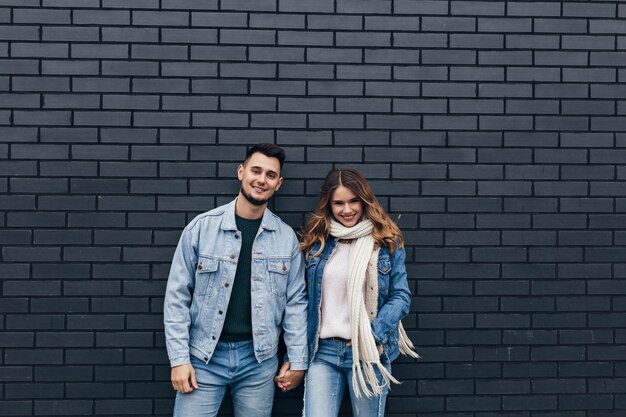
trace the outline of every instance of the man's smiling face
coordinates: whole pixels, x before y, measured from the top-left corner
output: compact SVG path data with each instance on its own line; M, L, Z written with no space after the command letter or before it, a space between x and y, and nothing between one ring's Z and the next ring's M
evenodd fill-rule
M241 182L241 193L247 201L254 205L259 206L266 204L273 195L282 185L283 179L280 175L280 163L278 159L274 157L269 157L259 152L255 152L244 164L239 165L238 170L238 177Z

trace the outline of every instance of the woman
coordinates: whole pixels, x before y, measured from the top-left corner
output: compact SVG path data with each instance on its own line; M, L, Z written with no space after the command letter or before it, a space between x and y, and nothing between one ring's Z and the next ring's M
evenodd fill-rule
M309 368L305 378L304 417L332 417L338 415L342 397L347 386L351 399L353 416L366 417L383 416L389 383L399 383L391 374L390 363L401 353L413 357L418 357L400 322L409 310L411 295L408 287L402 234L375 197L367 181L359 171L352 169L333 169L327 176L321 189L316 209L305 226L301 245L306 255L306 271L309 301L308 320Z

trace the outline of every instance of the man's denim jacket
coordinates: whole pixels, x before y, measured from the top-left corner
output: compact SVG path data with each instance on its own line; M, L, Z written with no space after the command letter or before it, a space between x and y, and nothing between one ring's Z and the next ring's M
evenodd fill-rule
M398 322L408 314L411 300L411 294L408 284L405 263L406 253L404 248L397 247L392 254L387 247L383 246L380 250L378 258L378 286L377 315L371 323L372 332L377 343L382 345L381 362L388 363L396 359L399 354L398 338L399 340ZM309 256L306 260L306 272L309 302L308 326L309 359L313 360L316 350L318 341L322 280L324 269L336 245L336 240L330 235L321 254L316 257ZM312 248L311 255L319 250L319 243Z
M190 354L208 363L215 349L221 333L233 285L241 244L241 235L235 224L235 200L228 204L197 216L184 230L174 255L168 280L164 305L164 317L166 344L171 367L190 362ZM280 333L284 329L284 338L292 370L307 369L308 357L306 335L307 303L305 286L303 257L294 231L267 208L252 247L251 290L253 343L256 359L260 362L276 355Z

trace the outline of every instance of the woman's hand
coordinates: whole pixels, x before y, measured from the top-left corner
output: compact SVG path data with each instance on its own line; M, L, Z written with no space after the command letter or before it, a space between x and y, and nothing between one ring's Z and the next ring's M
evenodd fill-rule
M290 362L285 362L281 367L278 374L275 379L279 388L282 392L286 392L295 388L300 385L304 377L304 370L290 370Z

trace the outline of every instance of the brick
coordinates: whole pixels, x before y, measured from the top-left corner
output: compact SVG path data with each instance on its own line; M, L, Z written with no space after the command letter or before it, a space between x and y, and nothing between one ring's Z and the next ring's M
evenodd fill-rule
M189 13L185 12L167 11L146 11L134 10L132 13L132 19L133 25L140 26L187 26L189 19ZM165 34L168 29L163 29L161 34ZM168 42L165 37L163 35L163 41Z
M456 50L450 49L443 49L439 50L434 49L430 50L426 50L422 51L422 58L421 60L423 64L456 65L475 65L477 61L476 53L472 51L457 49ZM416 63L419 61L415 60L414 62L404 62L406 63ZM399 60L398 63L404 63Z
M455 195L457 196L462 195L471 196L476 194L476 187L473 181L423 181L423 195Z
M278 107L278 111L289 112L322 112L324 113L333 111L333 101L329 98L290 98L286 97L284 98L279 98ZM353 111L350 105L351 111Z
M90 332L38 332L37 347L89 347L93 346L94 335Z
M182 45L132 45L130 56L134 59L142 59L165 60L163 61L172 60L183 60L187 59L187 47Z
M37 125L60 126L71 125L71 112L67 111L19 111L17 110L13 112L13 120L16 125Z
M80 95L58 94L47 94L43 96L44 108L51 108L65 109L70 108L87 108L96 109L100 107L100 100L98 96L94 94L90 95Z
M34 313L49 313L53 312L70 313L75 313L86 312L89 310L87 298L75 298L61 297L55 298L47 297L42 299L36 299L32 300L31 308Z
M101 231L96 231L95 238L95 243L98 244L108 245L131 244L151 244L151 233L148 231L127 230L123 231L113 231L103 230Z
M140 127L186 127L190 125L190 114L186 113L162 112L136 112L133 125Z
M72 193L83 194L104 194L127 193L127 180L109 179L71 179L70 184L70 189Z
M51 9L46 9L40 8L38 9L14 9L13 13L14 13L13 19L15 23L27 23L50 24L70 24L70 10L57 9L59 10Z
M391 47L391 34L382 32L372 32L368 33L358 32L338 32L336 38L336 46L343 47L352 47L356 46L365 47Z
M112 109L135 109L154 110L158 109L159 105L158 97L145 95L146 96L136 95L121 95L107 95L103 97L103 108Z
M118 25L130 25L130 12L121 10L75 10L73 14L73 24Z
M32 243L45 245L48 244L89 244L91 241L91 234L89 231L69 230L37 230Z
M69 49L67 44L61 43L54 43L50 42L42 43L30 42L28 43L12 42L11 56L18 58L69 58Z
M2 161L0 164L0 175L6 176L27 175L35 175L37 170L35 161ZM7 199L6 202L11 201ZM14 195L13 198L17 198ZM5 196L7 198L9 197Z
M102 176L121 177L151 177L156 175L157 169L157 164L154 162L100 162L100 171Z
M96 248L80 247L69 247L64 249L63 259L66 261L115 261L119 260L121 251L119 247L108 247L104 248L100 247ZM81 287L85 284L85 287L93 285L96 286L105 286L104 283L92 284L91 283L66 283L64 287L65 294L70 295L93 295L86 290L83 292L74 289L76 286ZM115 223L111 223L112 228L119 225ZM98 222L92 222L96 224Z
M110 60L112 61L107 60L102 62L102 71L103 75L123 75L146 76L153 76L158 74L158 63L150 62L133 62Z
M192 0L164 0L161 5L161 9L178 9L189 10L187 9L196 10L218 10L218 4L215 0L204 2L200 4Z
M157 130L155 129L123 128L100 128L101 141L104 143L121 143L125 145L129 143L140 143L144 144L149 143L157 143ZM121 147L109 147L109 148L118 152Z
M477 117L473 116L424 116L423 127L427 129L439 130L444 128L456 130L475 130L477 126Z
M126 126L130 125L131 116L130 112L112 111L84 112L82 111L74 111L74 121L75 125L88 126Z
M174 143L179 144L184 143L188 143L192 144L197 143L215 143L215 130L205 129L160 129L160 135L161 143ZM211 164L205 165L207 170L210 170ZM156 142L156 139L152 142ZM223 140L224 136L222 136Z
M37 27L33 26L21 25L6 25L1 27L0 28L0 40L39 40L39 36L38 32Z
M557 396L541 395L532 395L530 396L510 396L504 397L503 404L503 408L506 410L525 410L529 408L533 410L553 410L557 408ZM526 403L530 401L530 405Z
M442 66L422 66L403 65L401 66L394 66L394 79L401 80L447 80L447 68Z
M437 114L446 113L447 105L445 100L441 99L412 99L394 98L392 100L394 112L403 113L432 113Z
M5 127L0 127L0 142L37 142L37 128L18 127L10 126Z
M444 211L444 199L440 198L434 198L412 197L407 198L399 197L393 197L391 200L391 209L394 211L410 212L415 211L433 211L440 212Z
M12 192L25 193L55 193L55 194L67 192L67 179L41 178L11 178L10 182L11 190Z
M120 383L66 383L67 391L67 398L121 398L123 395L123 385Z

